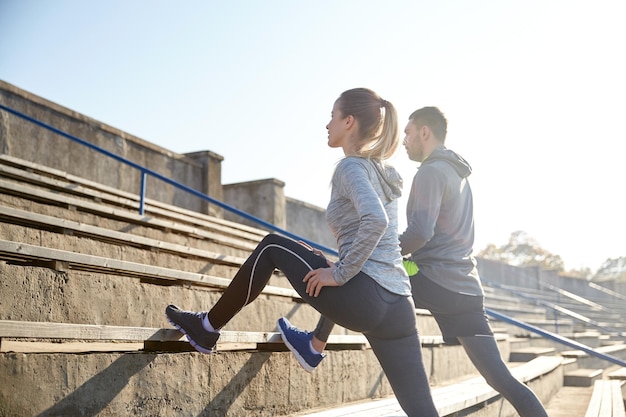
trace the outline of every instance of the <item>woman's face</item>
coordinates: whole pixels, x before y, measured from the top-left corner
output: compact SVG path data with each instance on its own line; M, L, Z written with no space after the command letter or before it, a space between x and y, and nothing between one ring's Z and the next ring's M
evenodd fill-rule
M347 130L348 124L346 119L343 115L339 109L338 102L335 102L333 109L331 113L331 119L326 127L328 132L328 146L333 148L344 147L347 136Z

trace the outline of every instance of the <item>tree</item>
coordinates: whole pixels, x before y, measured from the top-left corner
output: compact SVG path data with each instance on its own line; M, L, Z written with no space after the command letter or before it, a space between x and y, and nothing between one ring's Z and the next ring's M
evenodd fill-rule
M620 257L613 259L609 258L602 264L595 274L592 279L594 281L600 281L615 280L617 281L626 279L626 257Z
M592 278L593 274L592 270L588 267L580 267L582 268L572 269L564 272L563 275L572 278L579 278L587 280L589 280Z
M526 232L521 231L517 231L512 233L507 244L497 247L493 244L489 244L486 248L479 252L478 256L483 258L503 262L515 266L538 266L544 269L564 271L564 264L560 256L551 253L541 247L536 240L529 236Z

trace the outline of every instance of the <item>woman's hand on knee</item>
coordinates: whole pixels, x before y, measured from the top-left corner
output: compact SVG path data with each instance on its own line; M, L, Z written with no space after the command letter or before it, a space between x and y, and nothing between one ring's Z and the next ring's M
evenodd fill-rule
M323 287L328 286L332 286L336 287L339 286L334 279L333 272L336 267L332 262L328 261L329 267L327 268L321 268L310 271L304 278L303 281L307 284L306 289L306 293L310 296L317 297Z

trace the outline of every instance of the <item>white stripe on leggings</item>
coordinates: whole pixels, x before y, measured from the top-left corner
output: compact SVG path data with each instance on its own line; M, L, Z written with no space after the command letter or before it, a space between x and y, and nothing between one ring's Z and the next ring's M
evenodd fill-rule
M254 273L258 260L266 249L270 247L278 247L291 254L302 261L309 269L311 271L313 270L312 266L305 261L302 257L293 251L282 246L277 244L269 244L263 248L260 252L253 265L251 273L246 301L244 302L244 306L248 304L250 297L252 284Z

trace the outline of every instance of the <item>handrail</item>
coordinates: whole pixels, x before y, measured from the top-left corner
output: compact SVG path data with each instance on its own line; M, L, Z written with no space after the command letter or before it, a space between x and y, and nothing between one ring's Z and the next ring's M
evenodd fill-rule
M512 289L508 286L483 279L483 282L495 288L498 288L508 292L514 295L531 301L538 305L540 305L548 308L555 312L561 313L567 316L604 331L621 336L625 336L624 332L614 328L607 327L583 315L566 308L550 302L540 300L525 294L523 292Z
M162 175L136 163L86 141L47 124L27 115L0 104L0 108L12 114L76 142L134 168L140 171L141 175L140 202L139 211L142 216L144 213L146 178L148 174L175 187L183 190L233 213L293 239L304 241L311 246L333 255L338 255L336 250L298 236L274 225L268 222L211 197L192 188Z
M626 300L626 296L604 287L600 285L593 282L588 282L589 287L601 292L605 294L607 294L615 298L617 298L621 300Z
M516 326L530 331L549 339L562 344L582 351L588 354L621 366L626 368L626 362L611 355L596 351L591 347L562 336L542 329L538 327L528 324L487 308L485 310L487 314L495 318Z
M566 290L557 287L551 284L543 283L538 283L540 287L546 288L558 294L575 301L581 304L583 304L595 310L609 311L609 309L595 302L578 295Z
M146 176L150 175L175 187L181 189L233 213L294 239L303 241L313 247L334 255L338 254L336 250L303 238L276 226L264 220L224 203L194 189L164 176L129 160L56 128L27 115L0 104L0 108L12 114L90 148L136 169L141 172L140 209L140 214L143 216ZM587 353L609 361L615 364L626 367L626 363L612 356L597 352L585 345L514 319L486 308L486 313L494 317L512 324L534 332L557 342L582 350Z

